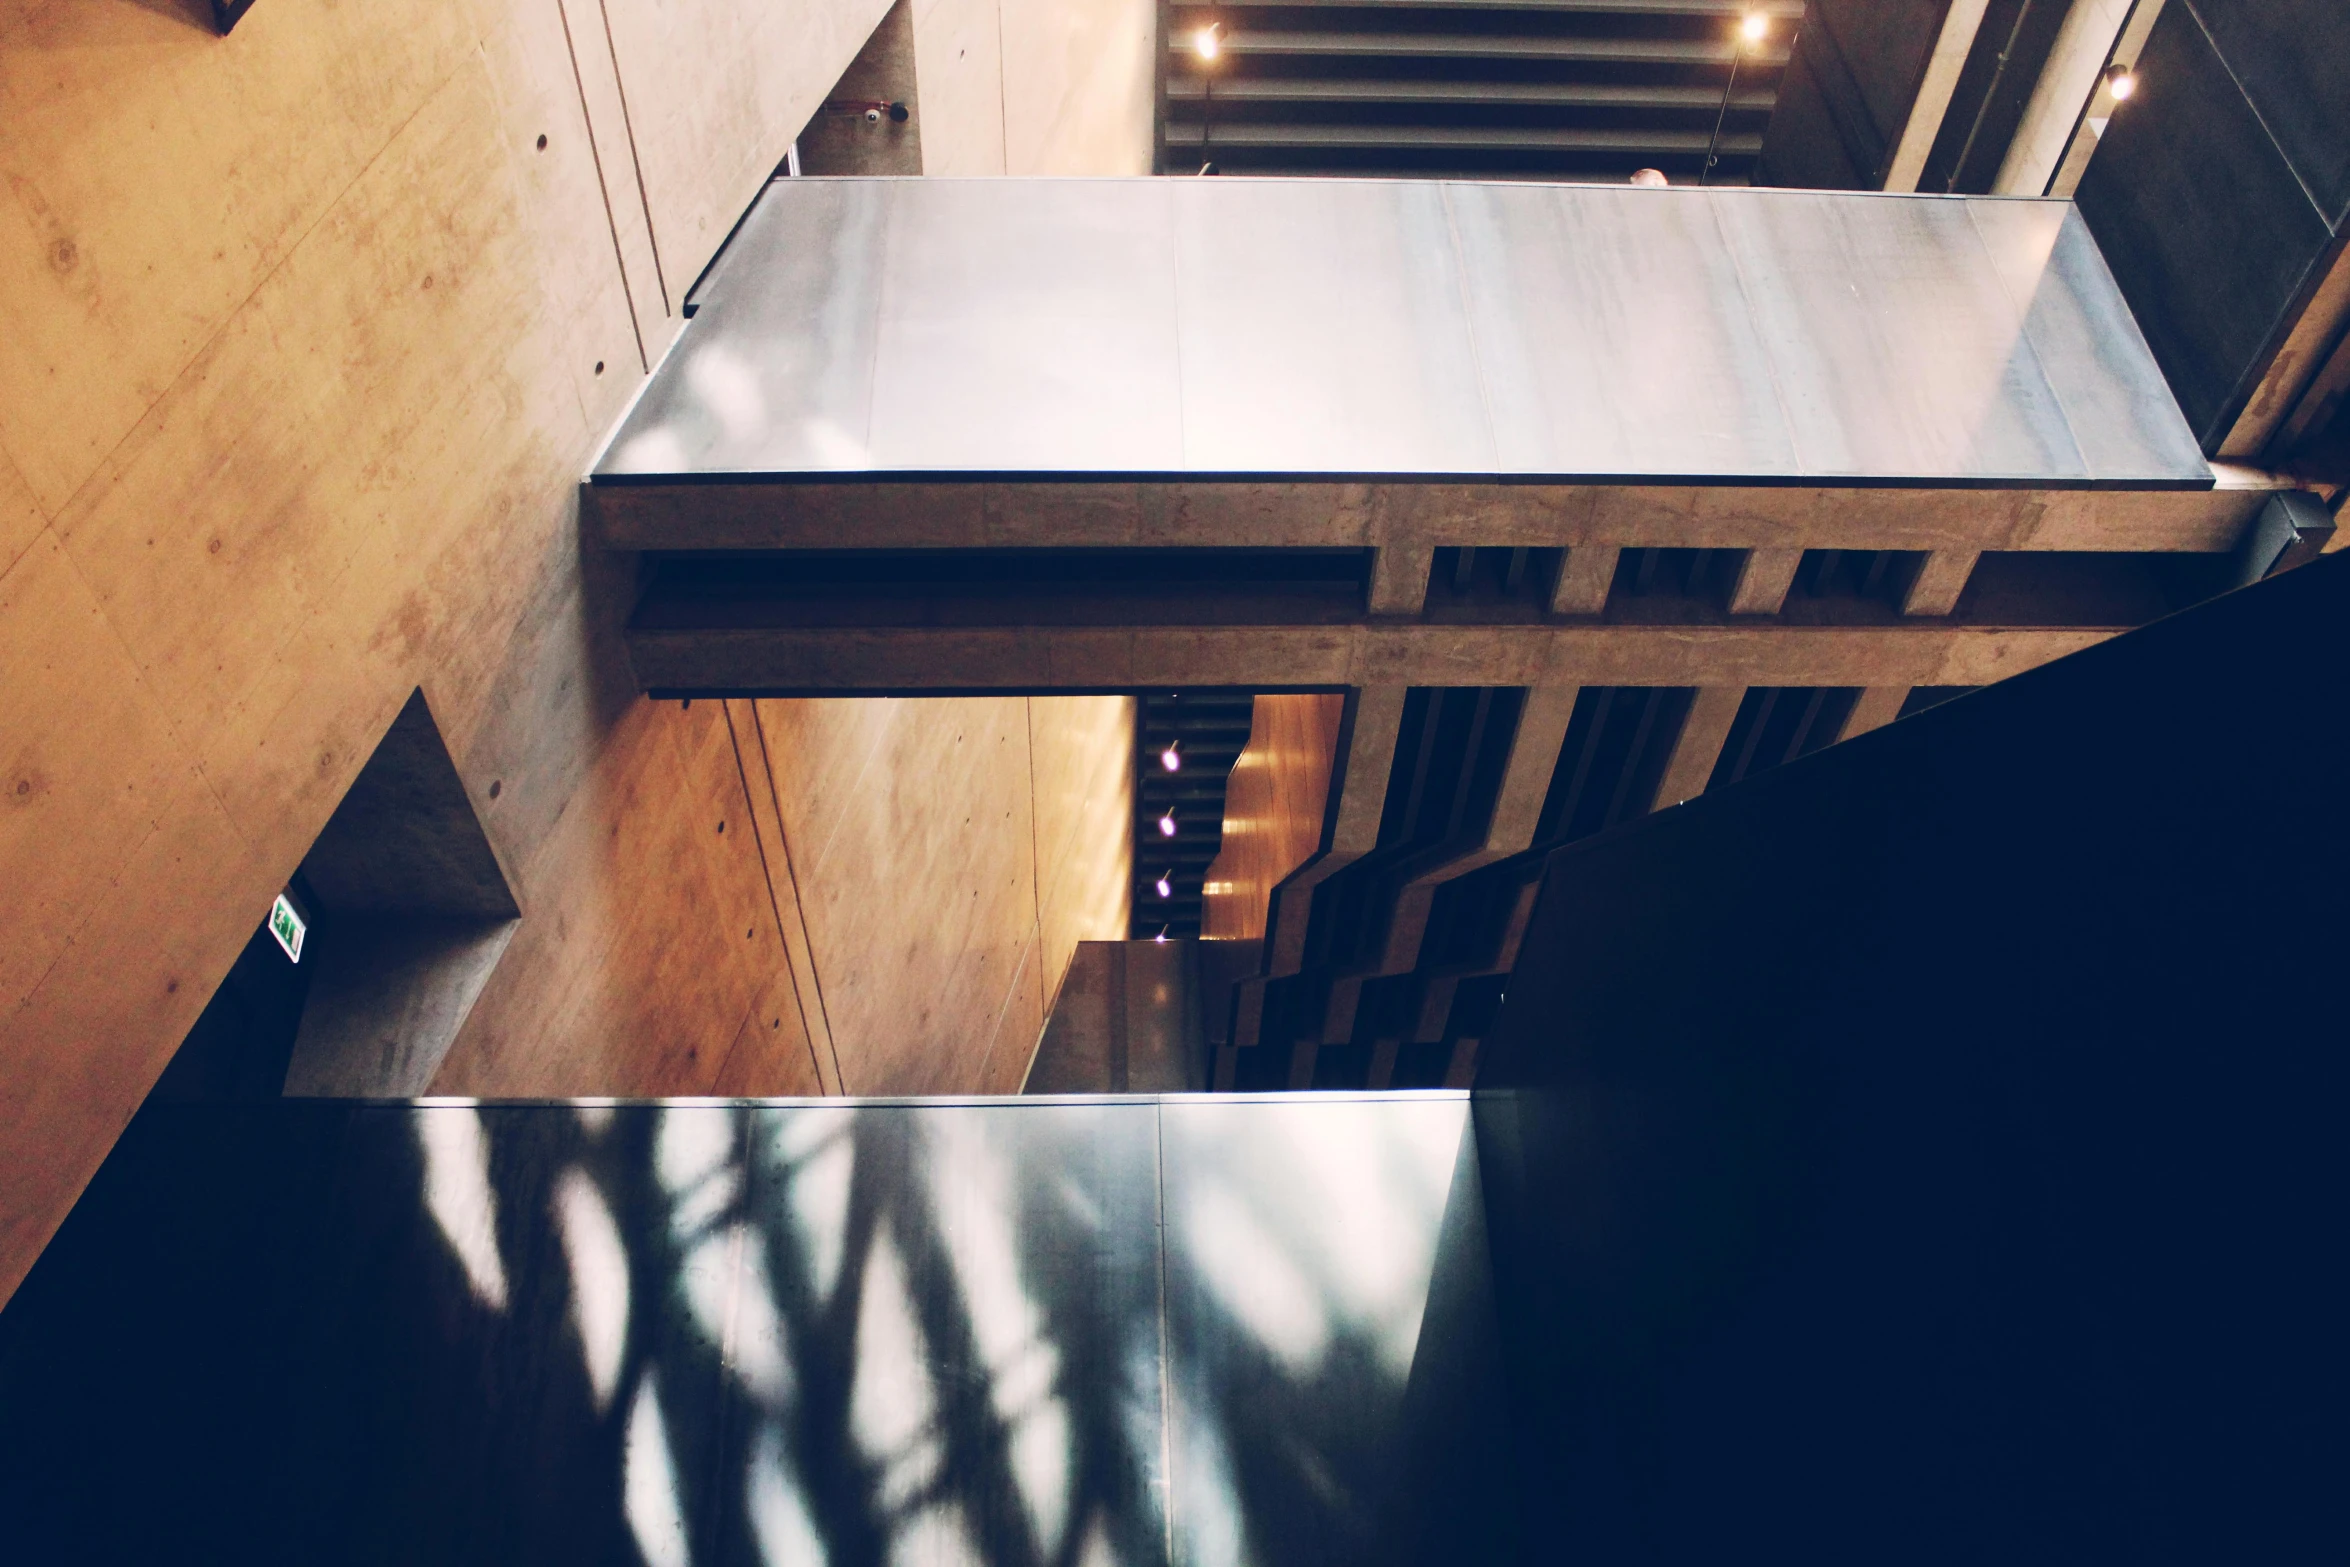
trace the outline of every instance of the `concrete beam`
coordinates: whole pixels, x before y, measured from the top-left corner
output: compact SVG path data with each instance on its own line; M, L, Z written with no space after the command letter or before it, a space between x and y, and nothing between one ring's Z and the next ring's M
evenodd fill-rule
M1661 780L1657 798L1659 808L1681 803L1703 792L1717 763L1748 688L1743 685L1700 686Z
M1379 616L1418 615L1424 610L1433 564L1433 546L1425 544L1394 544L1378 546L1374 551L1368 595L1368 612Z
M1455 1041L1444 1079L1443 1087L1456 1089L1474 1087L1481 1040L1471 1037L1466 1037Z
M1979 558L1979 552L1959 550L1937 550L1929 553L1916 576L1905 591L1901 608L1905 616L1946 617L1954 613L1960 596Z
M1521 885L1492 958L1486 964L1436 972L1429 975L1422 990L1420 1011L1413 1035L1414 1043L1434 1043L1442 1040L1448 1026L1453 1001L1462 980L1509 972L1513 968L1542 885L1538 877Z
M2343 335L2345 323L2350 321L2350 248L2337 254L2324 279L2268 365L2244 410L2221 445L2221 456L2241 460L2258 456L2283 429L2285 451L2297 447L2321 418L2330 418L2350 380L2350 336Z
M1375 548L1395 545L1569 548L1553 601L1557 613L1598 614L1619 547L1808 548L1919 550L1942 548L2225 552L2269 493L2296 482L2249 468L2222 466L2213 488L2136 490L2076 488L1938 489L1882 486L1491 483L1464 480L1415 483L1155 479L1021 483L990 478L599 483L585 487L583 506L607 546L630 551L988 548Z
M1938 135L1960 75L1987 8L1988 0L1951 0L1882 188L1890 192L1915 192L1933 144Z
M1530 847L1581 687L1572 684L1537 686L1527 693L1492 816L1481 840L1422 869L1397 888L1378 959L1367 969L1337 976L1325 1012L1323 1042L1337 1044L1351 1035L1362 986L1370 978L1407 973L1416 966L1437 891L1446 883Z
M1916 620L1894 624L1839 626L1377 623L1302 625L1057 626L836 628L793 627L633 630L630 656L644 688L663 695L804 695L1116 691L1145 686L1223 685L1259 689L1307 688L1565 684L1739 686L1983 685L2093 644L2127 627L1993 627Z
M1552 613L1566 615L1597 615L1603 612L1620 556L1619 546L1577 543L1570 547L1552 591L1550 605Z
M1315 888L1375 847L1398 740L1407 686L1391 683L1365 687L1356 693L1346 745L1343 775L1333 779L1334 811L1328 846L1273 889L1264 973L1238 982L1234 1048L1254 1047L1260 1038L1265 985L1269 980L1294 975L1302 970ZM1231 1087L1231 1061L1220 1054L1216 1085L1220 1091Z
M1843 738L1851 738L1883 726L1895 720L1911 689L1907 686L1872 686L1864 688L1846 722Z
M1728 606L1731 615L1776 615L1781 611L1804 553L1801 548L1757 548L1746 551Z
M1404 973L1416 964L1435 892L1442 885L1483 866L1527 849L1531 844L1581 687L1573 684L1549 684L1528 690L1491 820L1481 843L1415 875L1400 889L1378 973Z

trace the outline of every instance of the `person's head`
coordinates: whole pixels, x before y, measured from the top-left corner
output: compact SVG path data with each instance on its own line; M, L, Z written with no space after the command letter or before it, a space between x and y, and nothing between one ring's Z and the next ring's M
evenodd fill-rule
M1665 174L1660 170L1653 168L1643 168L1630 175L1630 183L1636 186L1651 187L1664 187L1670 184Z

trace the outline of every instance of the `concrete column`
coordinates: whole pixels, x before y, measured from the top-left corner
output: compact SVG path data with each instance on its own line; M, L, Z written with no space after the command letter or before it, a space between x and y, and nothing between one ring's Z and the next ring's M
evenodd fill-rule
M1658 807L1675 805L1702 793L1720 756L1747 690L1745 686L1711 686L1699 688L1659 786Z
M1575 545L1568 553L1553 589L1550 608L1553 613L1565 615L1597 615L1604 610L1620 553L1618 547L1598 545Z
M2103 72L2131 10L2131 0L2073 0L1992 186L1994 194L2040 197L2047 189L2063 158L2086 107L2101 88Z
M2071 199L2118 104L2101 76L2090 84L2086 105L2078 114L2077 124L2045 184L2045 195L2062 199ZM2108 63L2133 68L2164 7L2164 0L2137 0L2111 47Z
M1947 616L1953 613L1961 593L1979 557L1979 552L1971 550L1937 550L1929 553L1918 574L1906 590L1901 606L1904 616Z
M1804 553L1800 548L1749 549L1745 554L1729 601L1729 612L1734 615L1775 615L1781 611Z
M1850 738L1883 726L1898 717L1912 687L1902 686L1871 686L1864 689L1845 725L1843 738Z
M1929 152L1939 132L1952 95L1987 8L1988 0L1952 0L1910 113L1888 168L1883 189L1892 192L1916 192Z

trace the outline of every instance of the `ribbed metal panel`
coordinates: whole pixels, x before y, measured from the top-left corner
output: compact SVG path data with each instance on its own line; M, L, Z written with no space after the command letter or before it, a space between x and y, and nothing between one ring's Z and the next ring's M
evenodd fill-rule
M1160 119L1162 171L1188 174L1211 160L1222 173L1383 174L1617 180L1646 165L1692 182L1747 184L1805 8L1791 0L1611 0L1426 0L1422 3L1198 3L1175 0L1161 8L1166 56ZM1757 43L1742 39L1738 24L1754 10L1766 16L1770 31ZM1204 58L1198 39L1213 27L1215 55Z

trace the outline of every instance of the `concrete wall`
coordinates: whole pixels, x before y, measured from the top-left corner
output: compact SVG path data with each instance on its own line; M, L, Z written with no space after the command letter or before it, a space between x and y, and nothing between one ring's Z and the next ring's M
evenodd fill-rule
M640 701L614 631L635 585L631 568L582 547L575 485L597 443L678 326L677 301L877 20L881 0L488 0L421 7L265 2L220 40L191 0L14 0L0 7L0 868L0 1298L5 1296L98 1164L412 688L423 685L484 827L518 877L524 924L444 1071L444 1083L674 1093L789 1084L807 1042L737 1046L763 1020L781 1037L797 908L775 895L731 710ZM948 1042L972 1029L931 991L860 1012L861 1037ZM1031 893L1036 964L1071 942L1056 892ZM948 1065L916 1055L873 1081L947 1087ZM900 806L959 820L971 806L953 780ZM1035 850L1049 886L1090 884L1065 851ZM886 776L911 758L912 740L871 763Z
M916 61L924 129L924 173L932 175L1040 174L1111 175L1152 172L1156 8L1146 0L913 0Z
M631 851L605 858L592 843L564 841L565 860L601 868L559 907L525 922L433 1084L435 1094L478 1096L1015 1092L1076 944L1125 929L1131 784L1131 698L1041 698L640 703L634 713L661 725L669 743L641 746L611 808L578 812L573 835L620 835ZM754 872L719 884L685 885L670 868L705 852L729 854ZM685 810L640 809L632 800L664 773L705 784Z

